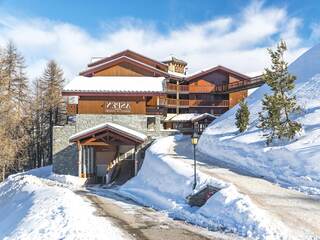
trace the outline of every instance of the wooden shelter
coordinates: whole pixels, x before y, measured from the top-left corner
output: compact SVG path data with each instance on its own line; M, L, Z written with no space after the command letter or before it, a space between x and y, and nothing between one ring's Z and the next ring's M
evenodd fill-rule
M104 182L108 183L119 180L127 180L137 173L138 163L137 153L140 147L148 138L143 134L128 128L121 126L117 124L108 122L80 132L70 137L69 140L72 143L76 143L78 150L79 176L86 178L91 182ZM121 166L121 173L119 173L120 167Z

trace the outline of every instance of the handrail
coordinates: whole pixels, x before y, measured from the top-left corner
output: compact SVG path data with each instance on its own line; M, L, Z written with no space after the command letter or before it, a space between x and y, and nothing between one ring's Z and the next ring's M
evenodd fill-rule
M171 105L175 106L179 105L180 106L189 106L189 100L185 99L173 99L167 98L166 101L168 106L173 106Z
M229 105L229 100L189 100L189 105L192 106L209 106L224 107L228 107Z
M166 86L166 90L169 91L174 91L176 92L178 88L179 90L179 92L188 92L189 90L189 86L187 85L178 85L171 83L167 83Z
M249 86L256 85L258 86L263 84L264 82L262 78L260 77L256 77L249 80L239 81L231 83L226 84L218 85L215 87L215 91L220 92L228 91L234 89L243 87L245 88Z

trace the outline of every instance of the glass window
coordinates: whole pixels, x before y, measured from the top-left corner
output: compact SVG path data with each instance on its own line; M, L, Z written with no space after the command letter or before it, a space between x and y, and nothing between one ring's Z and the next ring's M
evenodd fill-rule
M155 130L156 120L156 118L154 117L147 117L147 129L150 130Z

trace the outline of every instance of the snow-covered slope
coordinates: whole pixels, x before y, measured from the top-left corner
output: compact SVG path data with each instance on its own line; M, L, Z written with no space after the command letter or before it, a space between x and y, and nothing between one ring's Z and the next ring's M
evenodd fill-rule
M42 169L37 169L25 174L18 174L10 176L6 181L0 184L0 239L46 239L50 240L61 239L101 239L120 240L125 239L121 231L105 219L94 215L95 208L72 191L64 187L59 183L55 181L45 179L39 177L49 177L51 170L50 166ZM61 177L59 180L66 183L73 180Z
M303 128L302 132L295 140L268 147L266 146L262 131L255 126L258 124L258 114L261 110L261 100L264 94L270 92L268 86L264 85L255 91L247 100L251 114L249 127L247 131L240 135L235 126L235 113L238 107L237 106L227 112L208 127L200 138L198 150L216 159L230 163L240 168L248 170L254 174L261 175L273 181L276 181L286 186L292 186L306 192L320 194L320 88L320 45L317 45L305 53L289 66L289 72L297 76L296 87L293 92L297 97L298 104L303 108L303 112L299 115L293 117L302 124Z
M215 230L223 229L234 232L243 236L250 236L259 239L286 239L287 229L280 223L272 219L267 212L259 208L251 201L249 197L239 193L235 186L198 171L197 176L197 184L196 192L207 184L210 184L222 189L211 197L204 206L200 208L196 207L191 207L187 204L186 197L193 193L192 187L193 183L193 169L191 164L193 160L176 154L175 148L178 144L185 143L184 138L178 135L158 139L147 151L142 167L137 176L130 180L120 188L117 192L140 203L168 213L171 217L180 219L205 227ZM187 149L192 146L186 145Z

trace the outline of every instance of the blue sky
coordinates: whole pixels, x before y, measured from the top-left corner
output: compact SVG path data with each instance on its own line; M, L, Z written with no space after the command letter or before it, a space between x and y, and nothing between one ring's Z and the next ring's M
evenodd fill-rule
M169 0L155 1L106 1L98 0L84 1L48 0L44 1L36 0L0 0L0 44L3 45L9 39L13 40L26 57L30 76L34 77L41 72L46 61L52 58L56 59L65 70L67 77L71 77L83 69L92 56L104 56L128 48L138 51L160 60L171 54L182 57L189 62L189 71L195 71L218 64L224 65L249 74L260 73L268 63L266 48L274 46L280 38L286 39L289 47L288 60L291 61L311 46L319 42L320 32L320 1L315 0L271 1L216 0L188 1Z

